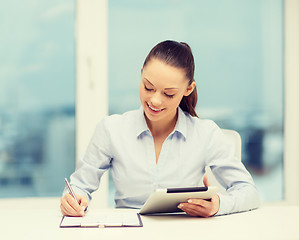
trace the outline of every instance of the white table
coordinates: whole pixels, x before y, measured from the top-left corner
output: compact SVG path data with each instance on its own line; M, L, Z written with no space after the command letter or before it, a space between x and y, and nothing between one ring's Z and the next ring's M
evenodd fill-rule
M62 239L72 240L83 239L107 239L111 240L115 239L119 240L124 239L130 240L135 239L150 240L169 239L216 239L220 240L227 239L279 239L283 240L294 239L299 239L299 206L262 206L260 209L249 212L209 218L196 218L185 215L171 216L141 216L144 227L138 228L71 228L65 229L59 228L61 218L59 198L31 198L27 199L0 199L0 240L15 239L28 239L32 240L53 239L57 240ZM89 211L94 210L90 207ZM115 210L111 209L111 211L119 211Z

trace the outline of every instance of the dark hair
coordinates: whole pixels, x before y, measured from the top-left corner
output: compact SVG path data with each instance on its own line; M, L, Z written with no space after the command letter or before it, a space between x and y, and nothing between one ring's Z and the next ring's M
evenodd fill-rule
M164 61L165 63L177 68L183 69L185 71L187 79L189 80L189 86L194 80L194 73L195 67L193 55L190 47L187 43L168 40L160 43L155 46L150 52L146 58L144 62L143 67L153 58L155 58ZM196 113L195 109L197 102L197 91L196 86L192 93L188 96L183 96L183 97L179 105L182 110L189 113L192 116L198 117Z

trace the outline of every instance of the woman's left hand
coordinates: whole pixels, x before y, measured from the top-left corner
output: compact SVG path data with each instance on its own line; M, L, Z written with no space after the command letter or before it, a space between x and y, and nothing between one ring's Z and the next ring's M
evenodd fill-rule
M187 203L179 203L178 207L189 215L192 216L205 217L209 217L214 215L218 212L220 205L220 199L217 193L211 198L211 200L197 199L189 199ZM208 181L207 175L205 175L203 179L204 184L207 188L210 185Z

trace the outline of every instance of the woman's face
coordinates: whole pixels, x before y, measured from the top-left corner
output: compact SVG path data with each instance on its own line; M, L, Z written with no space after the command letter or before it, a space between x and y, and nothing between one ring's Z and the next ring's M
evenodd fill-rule
M151 59L142 70L140 87L139 94L141 103L144 109L145 114L148 120L152 122L160 122L166 123L172 121L176 115L177 109L183 96L188 96L193 90L195 86L195 82L188 86L188 81L185 76L185 73L183 69L178 68L168 65L162 61L157 59Z

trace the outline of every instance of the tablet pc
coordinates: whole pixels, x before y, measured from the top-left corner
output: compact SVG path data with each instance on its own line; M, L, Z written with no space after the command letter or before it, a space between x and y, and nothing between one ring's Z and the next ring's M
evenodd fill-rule
M178 188L156 189L150 196L141 209L140 214L168 213L181 212L182 210L176 207L181 203L186 202L191 198L210 199L217 193L218 188L214 186L207 187L200 187Z

